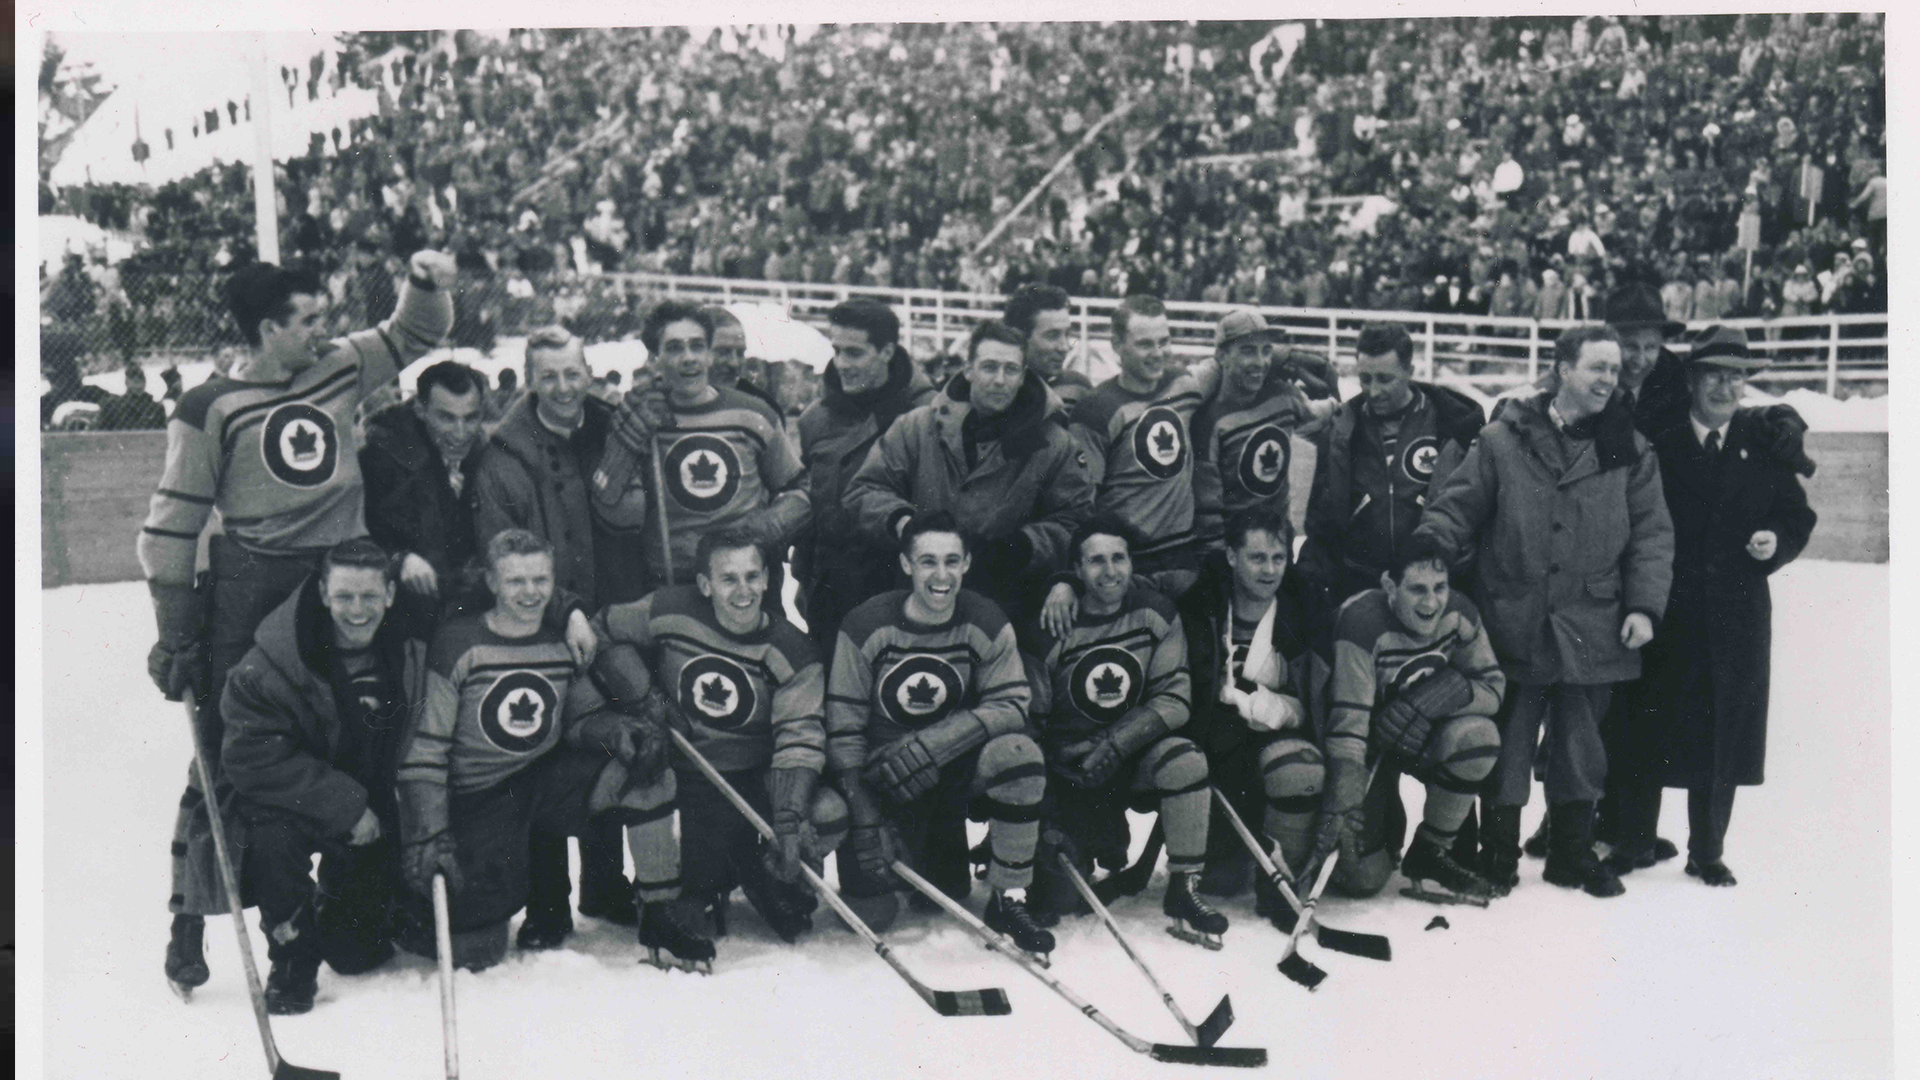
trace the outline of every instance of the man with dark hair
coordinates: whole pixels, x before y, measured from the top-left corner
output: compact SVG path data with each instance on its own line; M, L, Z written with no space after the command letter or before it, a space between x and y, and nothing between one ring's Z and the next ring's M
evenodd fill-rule
M1065 370L1065 363L1072 349L1072 326L1069 295L1063 290L1048 284L1032 283L1022 286L1009 297L1003 309L1004 323L1025 336L1024 354L1027 366L1054 394L1068 413L1093 388L1091 382L1082 373Z
M712 321L700 308L670 300L651 311L640 334L651 355L619 414L613 435L636 456L653 455L659 464L666 491L655 493L651 524L641 538L659 584L691 584L696 575L695 548L705 532L728 527L744 529L781 562L789 545L811 518L811 501L799 456L786 433L783 417L765 400L710 381ZM776 569L772 583L777 598L780 578Z
M625 831L641 879L639 941L657 961L663 947L685 964L711 963L713 946L677 921L668 909L678 868L659 862L678 856L671 842L674 792L662 702L628 701L615 710L576 666L572 654L546 618L555 580L553 545L525 529L509 528L491 536L486 549L487 585L495 601L490 611L451 618L438 629L428 653L425 683L396 775L401 813L402 873L410 890L416 930L430 930L433 920L419 916L436 873L449 879L454 963L477 970L498 962L506 953L508 920L531 899L529 848L534 834L564 838L603 822ZM403 948L429 956L436 952L424 934L402 936Z
M144 370L138 363L129 363L124 367L125 393L110 397L101 404L100 415L95 431L154 430L165 428L167 420L166 409L146 391L147 382Z
M1465 595L1451 591L1446 557L1433 540L1419 536L1403 547L1376 587L1353 596L1340 608L1334 633L1328 724L1323 742L1324 776L1311 777L1294 796L1321 789L1319 823L1309 852L1291 829L1280 840L1303 888L1309 888L1322 860L1340 853L1331 883L1350 895L1371 896L1385 886L1397 862L1413 886L1407 895L1438 902L1459 901L1485 903L1493 886L1450 853L1456 836L1499 752L1499 732L1492 719L1502 699L1506 683L1476 608ZM1402 814L1376 820L1399 800L1398 775L1404 770L1426 787L1425 816L1401 862ZM1394 770L1382 769L1371 792L1367 790L1368 762L1382 757L1394 762Z
M1323 758L1312 733L1325 715L1325 688L1329 673L1327 658L1311 650L1310 621L1305 602L1290 585L1287 519L1268 507L1254 505L1227 518L1223 551L1207 553L1199 581L1177 605L1187 635L1193 716L1186 733L1206 754L1211 778L1243 817L1271 840L1284 839L1300 851L1311 828ZM1238 895L1253 877L1257 913L1291 931L1293 910L1262 875L1251 875L1252 860L1217 807L1208 830L1209 844L1199 892L1226 897Z
M318 572L260 624L252 650L230 671L222 703L225 732L221 760L246 828L241 877L259 906L272 966L265 991L269 1011L279 1015L303 1013L312 1008L322 959L342 975L360 974L382 965L392 954L388 907L398 875L395 778L409 701L423 686L426 646L386 618L396 594L389 555L377 543L363 538L334 545L323 558ZM320 854L318 891L311 875L311 859Z
M899 320L889 307L867 299L840 303L829 312L828 334L835 354L822 379L822 396L802 413L797 424L801 458L807 473L814 520L795 546L794 571L799 580L801 609L813 642L826 654L834 648L841 619L856 606L893 586L897 576L892 557L895 548L861 540L856 515L843 498L852 479L866 461L872 447L898 418L933 399L935 390L898 341Z
M1226 516L1254 505L1268 506L1287 518L1291 515L1290 467L1293 435L1312 433L1317 421L1331 414L1339 404L1332 394L1313 402L1287 371L1311 358L1291 356L1283 329L1271 327L1257 311L1242 309L1225 314L1215 327L1215 359L1222 369L1219 395L1196 414L1193 424L1195 451L1196 530L1203 545L1218 548Z
M1031 610L1034 586L1066 564L1065 546L1074 529L1093 512L1094 492L1083 449L1049 414L1046 385L1026 372L1023 334L994 319L977 325L968 342L968 368L949 382L934 401L903 416L878 440L845 492L846 505L857 517L860 530L875 547L896 543L905 526L916 514L945 509L961 522L975 542L972 577L976 589L1008 611Z
M799 877L802 862L818 868L845 835L848 810L838 794L817 783L825 764L824 704L825 672L817 651L803 633L766 611L770 580L763 551L748 531L728 527L704 533L696 550L695 584L667 586L633 603L611 606L595 620L606 646L595 660L595 674L616 702L640 701L656 686L671 704L671 721L777 831L774 845L763 844L750 824L690 762L677 767L680 886L692 918L713 908L717 933L724 933L726 901L737 883L771 928L789 942L810 927L817 898Z
M528 337L525 360L528 394L519 400L485 446L472 477L476 542L483 546L504 529L527 529L554 547L555 586L594 612L609 603L633 599L643 593L647 567L637 555L648 506L644 468L612 433L618 412L589 393L590 376L582 341L560 326L538 329ZM566 838L536 833L531 857L532 901L518 936L520 948L557 948L573 930ZM616 827L594 822L581 835L580 913L629 926L638 918L624 874Z
M1336 612L1348 598L1375 585L1408 544L1432 491L1461 461L1486 420L1479 404L1458 391L1413 379L1412 342L1404 327L1375 323L1362 328L1356 347L1356 370L1362 393L1342 404L1316 436L1315 472L1305 517L1306 539L1300 552L1299 571L1319 613L1319 633L1330 634Z
M1415 535L1434 538L1454 565L1478 549L1475 588L1490 637L1509 682L1501 710L1501 754L1481 816L1481 870L1501 892L1517 883L1520 811L1528 799L1540 725L1547 719L1545 784L1552 824L1546 880L1604 898L1624 892L1617 875L1593 855L1594 805L1602 793L1608 765L1598 729L1614 684L1640 676L1640 648L1653 639L1672 581L1674 532L1662 490L1658 460L1615 391L1621 365L1618 334L1605 326L1587 325L1568 328L1555 343L1555 391L1508 402L1431 499Z
M452 258L423 250L412 257L410 279L391 320L332 342L326 337L328 293L314 274L258 262L238 268L225 284L227 303L251 352L244 381L217 375L184 395L167 426L168 449L161 477L136 547L153 596L160 637L149 654L149 674L170 701L192 694L199 700L197 739L213 761L222 742L220 699L227 671L251 648L255 629L317 566L319 555L334 544L365 534L362 475L349 441L359 404L392 382L402 366L436 346L452 322ZM206 814L206 795L192 778L176 819L171 907L175 917L165 968L171 981L190 988L206 982L202 915L226 911ZM209 545L211 568L204 588L196 587L195 564L199 535L217 507L225 528Z
M1057 860L1062 851L1089 877L1096 860L1113 870L1125 865L1128 845L1127 809L1158 810L1165 833L1169 876L1162 907L1174 936L1217 950L1229 921L1194 893L1206 850L1210 800L1206 759L1197 747L1179 733L1191 715L1186 636L1172 603L1132 576L1128 527L1114 518L1095 518L1077 529L1069 544L1069 560L1082 585L1072 630L1058 637L1029 622L1020 638L1034 696L1033 715L1055 783L1035 879L1035 910L1042 915L1087 910Z
M907 859L950 895L962 900L971 892L964 819L988 820L990 855L986 877L993 889L984 920L1030 953L1050 953L1054 937L1035 923L1026 906L1046 780L1041 749L1025 730L1030 693L1013 628L998 606L961 586L971 564L965 539L950 512L934 511L913 517L902 533L899 563L913 587L876 596L850 613L842 623L827 686L827 771L848 802L852 830L838 860L842 885L850 897L863 898L876 928L884 929L896 914L894 860Z
M400 584L435 609L459 590L458 577L478 553L470 478L476 473L481 449L484 382L476 372L457 361L445 360L430 366L419 374L413 399L382 410L366 422L367 441L360 451L360 467L366 478L366 511L370 535L400 558Z
M714 328L710 352L712 359L710 381L716 386L733 388L765 401L778 412L781 407L772 394L771 377L768 364L764 359L748 356L746 331L739 318L724 306L710 306L701 309L711 320Z

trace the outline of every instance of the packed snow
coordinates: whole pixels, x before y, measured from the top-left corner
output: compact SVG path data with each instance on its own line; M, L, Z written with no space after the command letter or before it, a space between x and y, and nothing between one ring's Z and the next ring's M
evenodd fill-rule
M1627 895L1604 902L1542 883L1538 860L1525 860L1521 887L1488 910L1433 907L1388 893L1371 901L1329 900L1327 923L1391 935L1395 959L1384 964L1303 946L1330 977L1310 994L1274 970L1285 940L1241 898L1223 905L1234 921L1224 952L1210 953L1166 936L1157 907L1163 878L1117 910L1130 938L1190 1016L1199 1018L1230 993L1238 1019L1222 1043L1270 1049L1270 1073L1396 1077L1884 1077L1892 1074L1888 567L1800 562L1777 574L1769 783L1740 791L1726 853L1740 886L1714 891L1683 875L1679 860L1627 877ZM713 977L642 967L629 931L584 918L568 947L458 978L461 1067L469 1079L628 1080L632 1077L1138 1077L1182 1074L1132 1053L1012 964L984 951L944 916L908 915L887 935L905 964L938 989L1005 987L1014 1005L1010 1017L939 1018L823 908L810 939L784 947L738 897ZM189 752L184 716L147 684L144 659L154 634L145 587L130 582L44 592L45 888L45 1076L259 1078L265 1071L228 918L208 920L211 981L184 1005L162 980L170 828ZM289 1060L358 1079L442 1076L438 993L431 964L406 957L373 974L346 979L324 970L315 1011L273 1023ZM1128 1029L1150 1040L1181 1042L1179 1028L1097 922L1065 922L1053 972ZM1685 796L1669 792L1661 832L1685 846ZM265 973L265 949L256 924L251 941ZM1524 824L1531 831L1541 809L1537 790ZM1423 930L1440 913L1452 928Z

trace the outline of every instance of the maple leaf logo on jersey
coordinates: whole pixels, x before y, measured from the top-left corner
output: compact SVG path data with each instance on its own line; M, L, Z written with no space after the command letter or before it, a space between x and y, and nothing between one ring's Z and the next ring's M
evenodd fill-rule
M1279 455L1279 450L1277 444L1269 443L1262 447L1258 455L1258 468L1263 472L1272 472L1277 470Z
M530 695L523 694L510 700L508 704L509 718L512 723L518 725L531 724L537 720L538 712L538 702Z
M753 720L757 711L757 691L741 663L728 656L709 653L696 656L681 667L677 679L678 703L688 718L708 728L723 731L739 730Z
M1093 679L1093 685L1096 695L1104 699L1119 695L1124 685L1124 680L1118 670L1110 666L1101 670Z
M524 753L540 749L554 732L559 696L554 685L536 671L514 670L501 675L490 687L482 699L478 711L479 726L486 739L500 749L514 753Z
M1095 646L1079 656L1072 664L1064 690L1074 709L1088 718L1103 723L1110 723L1141 702L1144 672L1139 658L1127 649L1115 644L1108 643Z
M701 705L706 706L711 706L724 709L732 697L732 693L724 681L717 676L700 683L701 691Z
M1239 454L1236 475L1239 485L1244 492L1262 498L1277 495L1285 480L1290 446L1288 433L1273 423L1262 425L1246 437Z
M1176 438L1171 428L1161 424L1154 429L1152 437L1156 449L1163 458L1175 449Z
M1431 482L1439 452L1437 440L1431 436L1425 436L1412 441L1403 452L1401 459L1402 469L1408 478L1419 483Z
M307 425L301 425L291 432L289 441L296 457L303 459L313 456L316 452L319 439L319 434Z
M688 472L692 482L701 485L711 485L717 483L721 464L718 459L708 454L697 454L688 461Z
M924 675L907 686L906 691L909 703L914 706L929 707L936 702L938 695L938 687Z
M1170 479L1180 474L1188 459L1187 444L1184 423L1178 413L1166 406L1157 405L1148 409L1135 421L1132 437L1133 455L1141 469L1156 479Z
M263 463L274 478L295 488L312 488L324 485L334 477L340 453L340 442L332 417L322 409L302 401L294 401L273 409L259 427L260 451Z

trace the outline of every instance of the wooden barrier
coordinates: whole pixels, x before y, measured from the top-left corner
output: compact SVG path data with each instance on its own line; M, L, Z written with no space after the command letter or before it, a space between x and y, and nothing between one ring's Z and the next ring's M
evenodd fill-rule
M52 434L42 436L42 587L135 580L142 577L135 555L135 540L164 463L165 433L152 432ZM1808 451L1819 464L1817 475L1805 485L1820 519L1805 557L1837 561L1886 562L1889 557L1888 510L1888 436L1884 433L1815 433L1808 436ZM1301 525L1313 470L1314 451L1311 445L1298 439L1291 467L1294 522Z

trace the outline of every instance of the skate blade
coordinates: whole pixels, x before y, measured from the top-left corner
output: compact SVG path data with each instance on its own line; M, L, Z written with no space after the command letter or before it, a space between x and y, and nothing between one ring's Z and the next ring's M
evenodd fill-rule
M669 971L675 970L708 975L713 975L712 961L683 960L656 948L651 949L648 956L642 958L641 962Z
M1042 968L1050 968L1050 954L1036 953L1019 949L1015 950ZM1001 951L997 946L983 942L981 947L985 950L991 952L997 952Z
M1486 909L1490 904L1490 897L1480 897L1469 894L1452 893L1437 889L1429 889L1415 883L1401 890L1401 896L1436 904L1473 906Z
M185 984L169 978L167 983L170 990L182 1003L191 1003L194 988Z
M1166 927L1166 932L1173 937L1202 947L1212 951L1219 951L1223 949L1222 935L1212 934L1197 930L1183 921L1176 921Z

